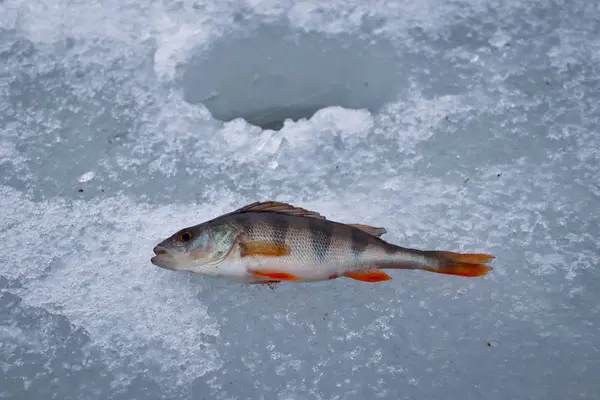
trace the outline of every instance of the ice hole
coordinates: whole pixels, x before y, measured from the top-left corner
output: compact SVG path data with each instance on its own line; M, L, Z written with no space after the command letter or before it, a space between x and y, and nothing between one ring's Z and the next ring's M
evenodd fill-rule
M280 130L287 119L295 121L305 118L310 119L317 110L330 106L339 106L352 109L366 109L375 113L388 102L394 100L406 82L401 64L397 57L398 52L389 41L362 38L359 34L326 35L321 33L294 31L280 25L260 25L220 38L208 49L198 51L182 69L182 81L185 99L192 104L203 103L216 119L227 121L242 117L249 123L265 129Z

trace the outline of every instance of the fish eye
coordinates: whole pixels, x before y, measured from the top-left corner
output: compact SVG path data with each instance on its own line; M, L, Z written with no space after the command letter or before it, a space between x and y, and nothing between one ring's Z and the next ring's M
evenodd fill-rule
M179 235L179 241L184 242L186 242L192 239L193 236L191 232L189 231L185 231Z

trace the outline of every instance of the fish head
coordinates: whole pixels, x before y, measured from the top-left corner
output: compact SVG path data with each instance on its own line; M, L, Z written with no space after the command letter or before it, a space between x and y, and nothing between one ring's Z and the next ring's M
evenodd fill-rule
M151 259L151 263L162 268L179 271L190 271L198 273L208 273L212 270L217 269L222 260L226 257L234 244L235 231L225 226L213 226L202 224L181 229L155 246L153 250L155 254Z

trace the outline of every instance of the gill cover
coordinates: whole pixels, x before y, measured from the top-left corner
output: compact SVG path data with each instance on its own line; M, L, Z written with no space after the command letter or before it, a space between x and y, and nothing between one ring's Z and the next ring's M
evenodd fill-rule
M227 256L234 245L236 236L234 231L225 227L209 227L202 229L188 231L193 235L191 239L187 240L187 251L191 258L195 260L197 264L213 264L221 262ZM180 238L186 239L186 229L179 234Z

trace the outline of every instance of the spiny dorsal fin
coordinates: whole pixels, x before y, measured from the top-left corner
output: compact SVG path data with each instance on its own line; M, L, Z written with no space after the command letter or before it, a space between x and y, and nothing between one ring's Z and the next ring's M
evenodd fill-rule
M254 212L269 212L286 214L290 215L307 217L319 219L326 219L325 217L316 212L311 211L285 203L273 201L266 201L264 202L256 202L249 204L230 213L231 214Z
M380 227L375 227L367 225L361 224L347 224L347 225L352 227L357 228L374 236L379 237L387 232L388 231L384 228Z

